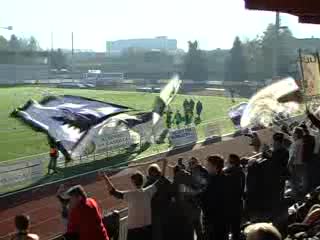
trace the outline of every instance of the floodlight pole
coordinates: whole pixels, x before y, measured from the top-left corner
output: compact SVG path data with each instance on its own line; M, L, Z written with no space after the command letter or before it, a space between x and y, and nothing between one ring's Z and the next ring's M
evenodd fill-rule
M277 77L278 75L278 59L279 43L279 39L280 21L280 13L278 12L276 12L275 30L275 36L273 48L273 60L272 64L273 68L273 78Z

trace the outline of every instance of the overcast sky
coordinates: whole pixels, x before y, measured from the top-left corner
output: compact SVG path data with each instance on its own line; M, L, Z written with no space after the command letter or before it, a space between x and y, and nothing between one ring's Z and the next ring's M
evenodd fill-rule
M51 32L53 32L53 42L54 48L71 48L71 32L74 31L74 49L92 49L96 51L105 51L105 41L110 40L137 38L148 38L158 36L167 36L178 40L178 47L186 50L187 40L199 40L201 49L230 48L236 34L242 38L254 38L257 34L261 34L268 24L275 21L275 13L244 10L244 0L131 0L10 0L1 0L0 15L0 26L13 25L14 31L8 31L0 28L0 34L8 38L11 33L27 37L34 35L39 41L42 48L51 48ZM290 27L296 37L320 37L320 25L299 24L297 18L293 16L282 14L282 25Z

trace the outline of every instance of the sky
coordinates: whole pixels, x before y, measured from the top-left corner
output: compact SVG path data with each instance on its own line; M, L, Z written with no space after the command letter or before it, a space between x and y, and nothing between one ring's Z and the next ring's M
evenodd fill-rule
M0 34L8 38L13 34L23 37L35 36L43 49L51 49L51 32L53 37L53 48L71 49L71 32L74 32L74 49L91 49L95 51L105 51L106 41L135 38L152 38L158 36L166 36L177 39L179 48L187 50L187 40L199 40L200 48L208 50L219 48L226 49L231 47L236 35L243 39L251 39L263 32L269 23L275 22L275 13L269 12L245 10L243 0L120 0L1 0L0 17L0 27L13 26L13 32L0 28ZM295 37L301 38L308 37L320 37L320 25L300 24L297 18L286 14L281 14L281 25L290 27Z

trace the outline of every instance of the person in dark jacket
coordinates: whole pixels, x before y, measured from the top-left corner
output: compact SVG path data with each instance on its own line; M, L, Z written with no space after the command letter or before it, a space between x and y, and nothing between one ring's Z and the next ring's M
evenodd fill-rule
M148 171L147 181L144 187L148 187L158 181L162 184L158 184L157 190L152 198L151 203L152 232L152 240L165 240L170 238L170 226L168 225L169 219L169 213L171 204L172 190L171 182L166 177L162 175L162 172L158 164L153 164L149 166Z
M191 186L194 191L198 191L200 193L204 190L205 190L207 184L208 178L208 171L201 165L199 160L197 158L193 157L192 157L189 162L188 170L190 173L193 183L192 181L192 186ZM192 225L197 237L198 240L204 239L204 232L203 227L201 221L201 205L197 196L197 195L191 199L191 203L193 207L193 209L191 213L190 214L192 221Z
M308 127L304 124L300 126L303 129L304 133L303 140L302 155L302 159L303 163L305 166L305 191L307 192L311 191L314 186L314 175L318 173L313 172L314 166L314 157L315 141L315 137L311 135L310 134Z
M226 200L225 190L226 188L226 178L223 173L224 164L224 160L221 156L217 155L207 157L207 169L209 174L208 179L208 184L205 190L201 195L201 202L204 218L204 225L206 238L210 240L224 240L228 239L228 233L226 215L226 208L227 208L225 200Z
M240 240L240 229L243 207L243 201L245 185L245 175L240 165L240 156L233 154L229 154L228 164L229 166L223 171L226 176L227 182L228 185L226 189L228 196L226 200L228 203L227 213L228 217L227 219L228 223L228 227L232 234L232 240Z
M196 106L196 110L199 120L201 117L201 115L203 108L202 102L199 100L198 99Z
M282 233L285 233L287 229L287 214L288 212L287 207L284 201L285 182L289 177L289 170L287 166L289 158L289 152L285 146L284 141L285 137L283 133L275 133L273 136L273 149L270 155L264 154L267 158L265 165L264 171L266 174L268 184L264 186L265 191L266 195L265 197L266 201L265 205L267 205L265 209L270 221L271 221L280 229Z

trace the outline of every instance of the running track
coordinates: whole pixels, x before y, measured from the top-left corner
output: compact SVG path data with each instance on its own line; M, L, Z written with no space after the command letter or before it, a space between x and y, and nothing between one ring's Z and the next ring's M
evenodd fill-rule
M60 204L57 200L54 194L34 201L27 202L0 212L0 240L9 239L9 237L14 231L14 223L13 225L14 216L23 213L30 215L32 226L31 230L39 235L41 240L51 239L64 231L60 215ZM202 159L211 154L221 154L225 156L229 153L235 153L244 156L252 155L252 149L249 145L249 140L244 137L237 137L237 138L223 142L205 146L198 146L192 150L191 151L169 157L169 164L175 162L178 157L186 157L190 158L192 151L192 155ZM110 211L114 209L120 209L126 207L125 203L115 199L108 194L103 182L98 181L84 186L89 195L95 198L99 203L102 209ZM118 189L126 189L131 187L127 176L137 169L135 167L123 171L113 176L112 180ZM262 142L270 143L270 131L264 130L259 132ZM145 171L148 165L139 168L140 170ZM169 173L171 175L170 170Z

